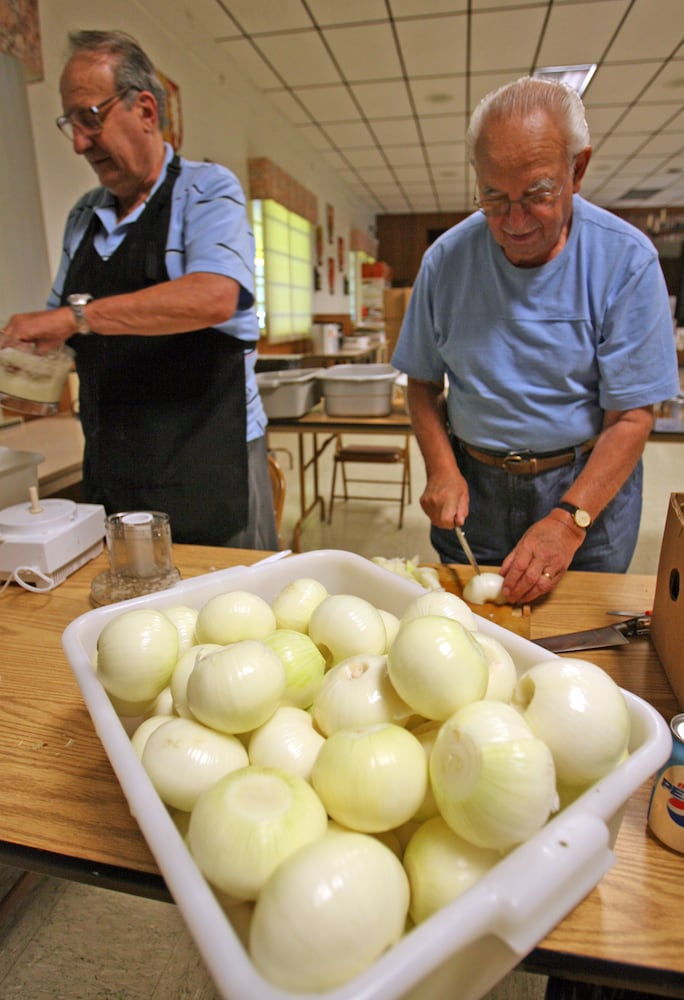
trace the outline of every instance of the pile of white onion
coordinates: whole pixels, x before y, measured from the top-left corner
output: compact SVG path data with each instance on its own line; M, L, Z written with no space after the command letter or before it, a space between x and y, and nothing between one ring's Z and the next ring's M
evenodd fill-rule
M229 915L251 911L248 930L240 932L255 965L264 977L281 989L315 993L335 988L360 973L405 933L475 883L506 853L535 834L557 810L615 768L628 753L630 723L626 703L618 687L600 668L580 659L549 658L518 676L511 656L498 640L477 631L477 620L465 602L444 591L425 592L398 617L353 594L330 594L315 580L297 579L271 602L240 590L213 597L197 610L182 606L125 611L105 624L97 643L96 670L120 716L138 717L131 740L154 786L185 837L190 852Z

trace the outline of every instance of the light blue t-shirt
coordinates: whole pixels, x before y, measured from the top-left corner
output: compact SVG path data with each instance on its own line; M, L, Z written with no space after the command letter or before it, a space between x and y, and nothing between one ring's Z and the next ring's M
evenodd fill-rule
M254 305L254 239L247 213L244 193L236 177L226 168L217 164L194 162L181 158L179 175L174 186L165 259L169 279L175 279L186 274L202 272L225 275L238 282L240 289L237 309L229 321L215 328L241 340L255 343L260 335ZM61 259L56 278L47 303L48 309L60 306L62 289L70 263L95 213L102 224L94 240L95 250L105 259L113 253L123 240L131 224L139 218L147 202L142 204L121 222L117 222L114 195L101 186L85 194L71 210L66 225ZM252 348L245 351L247 410L247 441L263 436L267 421L255 378L256 350ZM166 143L164 166L149 196L148 201L165 179L167 167L174 150Z
M581 443L600 432L604 410L625 410L656 403L680 392L669 298L655 247L642 233L619 218L575 195L569 241L555 259L534 269L513 266L492 237L483 214L477 212L441 236L425 253L391 364L417 380L440 382L448 378L447 413L454 435L473 445L496 450L552 451Z

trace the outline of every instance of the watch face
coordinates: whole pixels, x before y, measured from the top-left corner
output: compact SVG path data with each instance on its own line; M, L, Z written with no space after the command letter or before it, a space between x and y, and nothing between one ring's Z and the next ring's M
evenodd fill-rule
M588 512L581 509L576 509L574 516L575 521L581 528L588 528L591 523L591 518Z

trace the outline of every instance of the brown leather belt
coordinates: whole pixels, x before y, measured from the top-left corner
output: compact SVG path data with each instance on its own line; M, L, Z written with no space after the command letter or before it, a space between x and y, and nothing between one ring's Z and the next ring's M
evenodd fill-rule
M468 455L481 463L501 469L513 475L535 475L542 472L549 471L571 464L578 457L592 450L597 440L596 437L584 442L575 449L547 454L535 455L525 452L493 453L479 450L461 441L461 445Z

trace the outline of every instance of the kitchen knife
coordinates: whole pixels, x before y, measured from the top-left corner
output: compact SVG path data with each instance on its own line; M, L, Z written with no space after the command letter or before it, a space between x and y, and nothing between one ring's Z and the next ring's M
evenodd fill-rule
M574 632L533 640L538 645L552 652L577 652L588 650L620 646L629 643L629 637L648 634L650 630L651 617L643 616L637 616L611 626L602 627Z
M474 570L476 574L480 575L481 571L468 542L465 536L463 529L459 526L455 525L454 530L461 546L467 558L469 563Z

